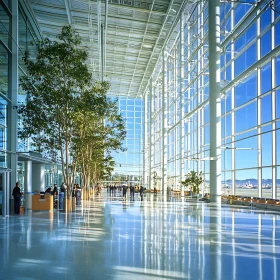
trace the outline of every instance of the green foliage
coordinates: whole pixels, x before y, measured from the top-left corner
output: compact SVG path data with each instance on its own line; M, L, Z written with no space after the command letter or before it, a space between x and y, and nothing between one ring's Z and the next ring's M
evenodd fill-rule
M204 181L202 177L202 172L199 173L195 171L190 171L186 176L185 180L180 182L183 183L181 184L185 187L191 186L192 187L192 191L196 194L200 193L199 192L199 185L203 183Z
M85 88L90 86L91 80L91 76L85 63L87 59L87 54L84 50L78 49L81 43L79 35L67 25L58 36L58 41L51 41L47 38L42 40L36 47L37 54L35 60L31 59L27 50L23 59L27 69L27 76L20 77L20 85L27 94L28 98L26 103L19 108L19 112L23 127L19 132L19 137L24 138L32 137L34 147L36 151L40 152L49 150L55 160L58 156L57 151L70 142L72 134L72 128L74 112L79 99Z
M22 127L19 131L19 137L25 139L31 137L33 145L36 151L45 153L54 160L62 163L62 169L65 183L70 187L71 182L67 167L71 164L73 172L77 171L82 172L86 179L87 183L94 178L101 178L108 175L112 170L113 161L109 154L113 150L122 150L122 142L126 135L124 121L118 112L117 101L109 98L106 94L110 87L109 82L98 82L92 83L92 78L86 64L88 53L82 48L80 37L71 26L64 26L56 41L52 41L47 38L42 40L36 47L36 56L34 60L30 58L28 51L24 55L23 59L27 69L27 76L20 77L20 85L27 95L26 103L21 106L18 111Z

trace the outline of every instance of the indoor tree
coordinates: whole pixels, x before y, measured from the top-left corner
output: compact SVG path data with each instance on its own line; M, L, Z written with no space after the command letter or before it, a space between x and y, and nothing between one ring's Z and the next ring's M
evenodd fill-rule
M116 114L116 105L109 101L106 95L110 85L105 82L92 83L92 77L86 64L88 54L82 47L80 38L76 31L69 26L65 26L57 37L57 40L44 39L36 45L36 56L32 60L27 50L23 58L27 70L26 75L20 78L20 85L27 95L26 103L22 104L18 110L22 125L19 131L19 137L23 139L31 138L31 142L34 150L47 155L54 161L61 163L64 183L67 185L68 199L71 195L74 172L87 164L92 168L93 150L100 149L105 152L108 148L119 149L125 136L123 121L121 115ZM85 153L80 158L76 148L78 132L82 132L79 144L81 151ZM88 172L91 179L93 170L91 168ZM84 165L80 164L84 159Z
M204 181L202 176L202 172L199 173L195 171L190 171L186 176L185 180L181 181L182 185L185 187L191 186L194 194L198 194L199 192L199 185L203 183Z
M105 82L96 82L91 92L87 92L81 99L79 107L75 114L75 119L73 143L72 155L75 163L78 167L85 187L88 188L92 184L98 184L104 177L109 175L113 163L112 158L110 155L112 151L124 150L122 146L122 143L126 135L124 121L120 114L118 113L117 100L113 100L106 95L106 93L109 88L109 83Z

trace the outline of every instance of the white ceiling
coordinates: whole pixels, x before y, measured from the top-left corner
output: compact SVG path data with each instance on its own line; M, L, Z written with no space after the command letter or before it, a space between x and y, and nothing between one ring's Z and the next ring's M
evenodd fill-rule
M145 88L152 74L154 68L162 49L172 30L178 22L181 12L186 4L192 4L197 1L190 0L96 0L92 1L88 0L28 0L41 30L42 35L54 38L60 31L64 25L71 24L78 32L82 38L83 45L88 49L89 55L88 63L95 79L101 79L101 24L103 24L106 44L105 80L108 80L111 84L110 94L117 96L142 97ZM105 1L108 3L106 13L106 6Z

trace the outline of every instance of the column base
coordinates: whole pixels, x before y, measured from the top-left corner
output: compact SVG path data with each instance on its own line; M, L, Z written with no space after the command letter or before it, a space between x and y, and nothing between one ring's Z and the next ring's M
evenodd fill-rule
M210 202L216 203L217 204L221 204L221 199L222 195L212 194L210 192Z

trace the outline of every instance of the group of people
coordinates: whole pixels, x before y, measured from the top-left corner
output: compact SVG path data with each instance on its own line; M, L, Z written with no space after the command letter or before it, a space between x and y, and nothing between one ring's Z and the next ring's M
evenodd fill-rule
M54 184L53 191L51 187L47 188L47 191L46 189L45 193L49 193L55 196L56 195L58 195L58 189L57 184ZM72 197L75 197L76 195L76 190L79 189L79 184L74 184L73 186L72 193ZM65 193L67 189L67 187L63 182L60 187L60 192L61 192Z
M45 194L49 194L54 195L54 196L58 194L58 191L57 184L54 184L53 191L51 187L47 188L45 192Z
M131 200L134 200L135 192L135 186L132 185L129 187L126 185L117 186L115 185L111 185L107 187L109 193L111 197L112 196L116 195L116 190L122 191L122 195L125 200L127 196L127 193L128 187L130 191L130 196ZM20 188L20 184L21 183L17 182L12 194L14 198L14 210L16 214L19 214L20 212L21 198L22 194ZM57 184L54 184L54 187L49 187L46 189L45 194L47 193L55 196L58 195L58 189ZM78 184L74 184L72 192L72 196L75 197L76 195L76 190L80 188ZM143 201L143 197L144 193L145 190L143 186L140 186L139 190L141 201ZM60 188L60 192L65 192L66 190L66 186L63 182Z
M13 190L12 194L14 198L14 210L15 214L19 214L20 212L21 201L22 193L20 189L20 183L18 182L16 182L16 184ZM45 194L50 194L55 196L58 195L58 189L57 184L54 184L53 189L51 188L53 187L49 187L45 190ZM76 190L79 189L79 184L74 184L72 192L72 196L75 197L76 195ZM66 190L66 186L63 182L62 185L60 187L60 192L65 192Z
M127 192L129 188L130 194L130 199L133 200L134 200L135 196L135 192L136 192L135 186L132 185L128 187L127 185L122 185L118 186L114 185L110 185L107 187L107 191L110 195L111 196L116 196L116 194L117 190L121 192L122 190L122 195L125 200L127 197ZM141 201L143 201L144 190L145 190L143 186L140 186L139 190Z

